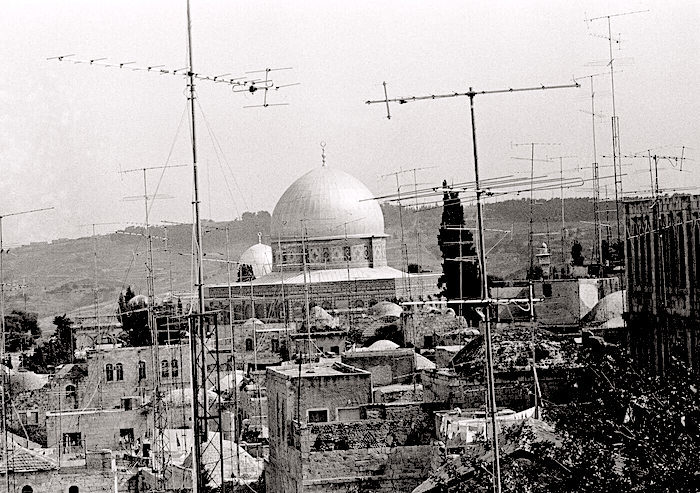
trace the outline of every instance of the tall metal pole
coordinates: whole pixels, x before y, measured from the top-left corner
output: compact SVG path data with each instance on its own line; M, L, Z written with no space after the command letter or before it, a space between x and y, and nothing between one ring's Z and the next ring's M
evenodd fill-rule
M495 390L493 384L493 360L491 338L489 306L491 302L488 298L488 281L486 269L486 258L483 233L483 211L481 201L481 196L483 192L480 188L474 112L474 104L473 100L476 95L493 94L499 94L579 87L578 82L572 84L564 85L529 87L476 91L471 88L466 93L454 92L447 94L437 94L391 99L387 98L385 90L385 100L368 100L366 104L386 103L388 112L388 103L393 102L401 104L414 101L439 99L466 96L470 97L470 104L474 161L478 227L479 237L479 261L481 273L482 299L485 303L485 336L486 346L488 394L491 410L491 419L494 430L493 436L494 446L494 467L493 488L496 493L501 493L500 470L500 453L498 447L498 438L495 424Z
M565 234L566 230L565 226L564 197L563 174L563 157L559 157L560 163L560 193L561 215L561 219L562 223L561 228L561 255L562 265L565 261Z
M233 324L233 304L231 286L230 254L229 253L229 228L227 225L225 229L226 237L226 257L228 285L229 317L229 324L231 339L232 363L233 369L234 403L234 419L235 427L234 431L235 435L234 439L236 448L236 465L237 477L240 478L240 440L238 414L239 403L238 402L238 391L237 376L236 355L235 336Z
M10 485L9 476L10 466L8 452L8 438L7 413L6 392L8 388L5 382L9 381L9 367L6 366L2 373L2 395L1 399L2 413L2 438L3 456L5 463L5 469L6 491L10 493ZM5 365L5 360L6 356L5 351L6 334L5 327L5 311L4 302L5 298L4 291L4 271L3 263L4 251L2 229L2 222L3 216L0 216L0 327L1 331L0 344L0 364Z
M590 77L591 101L592 129L593 161L592 163L593 173L593 181L594 195L593 199L594 209L595 241L595 249L597 253L596 257L598 265L602 265L602 235L600 221L600 192L599 171L597 159L595 112L595 97L593 76Z
M484 335L486 348L489 411L492 428L493 460L494 477L493 488L495 493L501 493L500 454L499 448L498 433L496 425L496 404L493 365L490 314L490 307L487 303L485 307L485 331ZM487 277L482 204L481 198L482 192L479 183L479 171L476 138L474 107L474 98L475 94L470 86L469 92L474 164L477 211L477 221L479 249L479 261L481 273L481 299L488 299L488 281Z
M192 472L193 476L193 493L201 493L205 490L204 477L201 470L202 464L202 444L207 438L206 423L199 414L199 408L207 410L207 401L206 388L202 389L200 405L200 377L205 382L206 365L203 352L205 338L203 317L204 313L202 240L201 222L200 221L196 133L195 100L196 96L195 89L190 2L187 0L187 22L189 95L191 126L191 143L193 163L193 177L194 197L193 201L195 216L195 251L197 299L197 316L191 319L190 333L192 404L194 435ZM202 347L201 355L198 345Z
M6 217L50 210L54 207L50 207L5 214L0 214L0 365L5 365L6 352L5 349L6 340L5 307L4 270L3 218ZM7 369L1 372L0 381L2 387L0 390L0 418L2 422L2 435L1 439L2 443L2 451L6 469L5 475L6 491L10 492L9 472L10 468L8 453L7 398L6 394L10 388L10 378L9 367L4 367Z
M615 96L614 73L614 62L612 50L611 21L609 15L607 19L610 62L609 62L611 82L612 100L612 136L613 158L613 165L615 185L616 223L617 221L617 241L619 242L621 238L621 223L619 210L620 206L619 201L622 194L621 169L618 170L620 158L619 129L619 121L616 112Z
M528 278L531 278L534 274L534 239L533 237L534 233L533 229L534 213L534 171L534 151L535 143L531 143L531 159L530 182L530 205L529 228L528 248L529 262L529 267Z

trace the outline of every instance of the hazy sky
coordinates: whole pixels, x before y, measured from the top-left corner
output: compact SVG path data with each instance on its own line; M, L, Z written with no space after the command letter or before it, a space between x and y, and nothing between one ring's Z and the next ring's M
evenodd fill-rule
M456 91L567 83L574 77L605 71L608 54L607 31L605 20L586 25L583 18L649 8L650 12L613 19L614 57L620 61L615 83L623 153L652 148L663 154L678 154L681 145L689 146L686 170L698 166L700 97L697 90L700 69L700 5L696 2L540 2L296 1L221 2L192 0L195 72L212 75L291 66L295 70L276 73L275 82L301 84L270 95L270 102L290 102L290 106L242 109L262 101L262 94L235 94L226 86L199 82L198 95L206 124L198 113L203 217L219 220L233 219L245 211L271 210L286 187L299 176L321 163L319 141L326 141L327 163L357 176L377 195L395 189L395 179L380 176L404 168L435 167L418 173L418 182L436 184L443 179L462 181L473 178L467 98L393 106L391 120L386 120L384 107L363 105L366 99L382 98L382 80L386 79L391 97ZM140 174L120 175L118 170L151 166L191 163L187 121L181 119L187 103L183 78L49 61L45 57L74 53L78 59L105 57L114 62L136 61L141 66L162 64L171 69L186 67L185 1L4 1L0 22L0 58L4 72L0 86L0 213L54 205L55 211L4 220L5 239L10 244L90 234L88 223L143 221L142 203L123 199L143 192ZM589 168L592 158L589 80L579 89L477 97L476 106L479 153L484 177L529 172L529 163L511 158L529 156L529 149L510 145L521 142L555 142L562 146L536 148L537 157L571 155L564 166ZM169 197L154 202L152 220L190 221L191 171L187 167L166 171L158 192ZM634 160L623 183L626 190L649 187L647 160ZM662 170L662 186L699 186L699 173ZM610 77L595 78L598 112L611 115ZM599 154L610 154L609 117L597 122ZM558 164L538 163L538 174L558 173ZM148 174L150 191L160 182L160 172ZM412 183L412 175L404 175L401 182ZM214 138L224 153L215 153ZM99 233L118 228L105 225Z

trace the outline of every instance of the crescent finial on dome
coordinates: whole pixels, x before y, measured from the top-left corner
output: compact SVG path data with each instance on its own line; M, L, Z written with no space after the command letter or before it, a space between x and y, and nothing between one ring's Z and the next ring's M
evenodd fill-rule
M325 141L321 141L320 144L322 151L321 155L322 159L322 167L326 167L325 151L325 147L326 145Z

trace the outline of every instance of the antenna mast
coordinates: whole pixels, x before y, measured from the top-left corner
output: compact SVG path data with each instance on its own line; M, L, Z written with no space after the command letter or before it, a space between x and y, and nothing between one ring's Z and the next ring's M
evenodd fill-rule
M391 102L402 104L412 101L440 99L464 96L469 96L474 164L475 181L474 179L477 208L477 220L479 248L478 252L481 278L481 298L480 302L484 307L486 364L489 399L487 407L490 415L493 432L492 441L494 450L493 461L493 489L495 493L501 493L500 456L497 430L496 425L496 404L494 382L492 345L491 336L490 307L491 303L489 299L484 240L484 233L482 195L485 191L480 188L478 157L476 142L476 136L474 106L474 97L483 94L495 94L566 88L581 87L575 80L574 83L565 85L515 88L481 91L475 91L470 87L468 92L462 93L454 92L454 93L390 99L385 96L384 100L367 101L366 104L383 103L387 105Z
M608 31L607 35L597 36L608 40L609 44L609 63L611 83L612 101L612 117L611 117L613 164L614 175L617 233L617 238L618 244L621 240L620 201L623 195L622 182L622 173L620 160L619 121L616 111L614 73L613 42L619 43L619 40L613 38L611 31L611 18L647 12L649 10L639 10L584 19L587 24L593 21L606 19Z
M5 253L3 243L3 220L5 217L21 215L43 211L52 210L54 207L49 207L4 214L0 214L0 365L5 365L5 360L6 356L5 351L6 338L5 315L5 295L4 272L3 258ZM9 383L10 377L9 371L2 371L1 379L0 400L0 418L2 422L2 452L5 463L5 473L6 491L9 493L10 489L10 464L8 454L8 434L7 403L6 394L10 389Z

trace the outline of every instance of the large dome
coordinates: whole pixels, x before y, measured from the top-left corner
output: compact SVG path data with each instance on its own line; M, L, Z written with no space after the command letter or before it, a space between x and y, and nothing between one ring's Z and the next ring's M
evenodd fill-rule
M324 238L343 238L346 234L347 227L347 237L384 237L384 218L378 202L372 199L373 195L365 185L351 175L331 167L323 166L310 171L295 181L285 192L279 200L273 211L271 229L273 238L287 239L302 238L302 223L304 227L304 235L307 239Z

